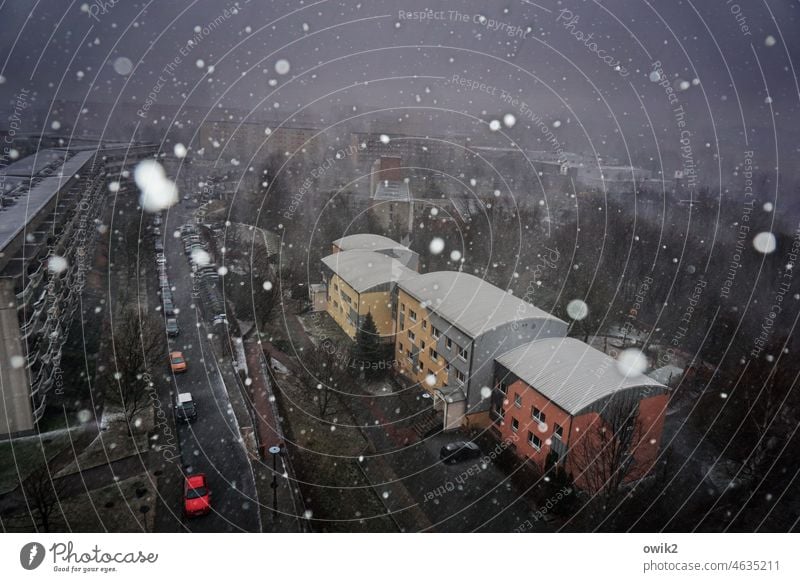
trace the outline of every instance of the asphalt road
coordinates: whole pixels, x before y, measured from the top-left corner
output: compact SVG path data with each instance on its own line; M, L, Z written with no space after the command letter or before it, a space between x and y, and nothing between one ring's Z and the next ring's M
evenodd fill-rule
M192 281L190 263L184 252L182 240L171 235L192 215L187 203L183 201L171 209L163 229L168 271L181 332L177 337L169 339L170 350L183 351L189 370L180 374L172 374L166 357L164 363L164 370L169 379L170 395L164 394L162 405L165 410L171 410L177 392L191 392L196 403L198 416L194 423L177 425L177 430L185 471L194 473L201 472L206 474L212 494L212 511L209 515L188 520L182 516L182 482L167 502L169 511L180 517L181 523L172 523L168 530L175 531L189 530L198 532L259 531L259 508L256 500L254 478L220 371L211 350L207 336L211 329L203 320L199 298L192 298Z

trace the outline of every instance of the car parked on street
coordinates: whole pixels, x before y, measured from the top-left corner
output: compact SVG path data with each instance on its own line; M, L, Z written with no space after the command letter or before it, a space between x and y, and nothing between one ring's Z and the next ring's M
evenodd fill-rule
M443 446L440 450L440 459L447 463L455 463L481 457L481 452L478 446L474 443L470 441L454 441Z
M161 253L164 251L164 245L161 239L156 239L154 244L154 248L156 252Z
M162 297L163 307L165 315L171 317L176 315L176 310L173 302L171 297Z
M197 409L191 393L188 392L178 393L177 402L175 408L176 417L179 422L190 423L195 421L197 417Z
M211 492L209 488L205 474L202 473L186 476L184 488L184 513L187 518L197 517L208 514L211 509Z
M176 318L168 317L166 321L166 330L169 337L175 337L179 335L180 329Z
M181 373L186 372L188 368L187 363L181 351L171 351L170 354L170 364L172 372L177 373Z

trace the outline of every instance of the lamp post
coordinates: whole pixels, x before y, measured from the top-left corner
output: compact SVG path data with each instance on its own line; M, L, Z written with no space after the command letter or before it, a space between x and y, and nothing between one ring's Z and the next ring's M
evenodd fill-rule
M273 491L273 512L276 519L277 517L277 490L278 486L277 481L277 456L281 453L281 448L278 446L272 446L268 449L270 454L271 452L273 463L273 476L272 480L271 487Z

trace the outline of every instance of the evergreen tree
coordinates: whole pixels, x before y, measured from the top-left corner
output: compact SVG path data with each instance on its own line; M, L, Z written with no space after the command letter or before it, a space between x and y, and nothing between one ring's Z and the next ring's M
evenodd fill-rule
M379 376L383 370L384 350L381 344L379 334L373 318L370 312L367 313L356 335L355 358L355 367L361 371L366 379L373 379Z

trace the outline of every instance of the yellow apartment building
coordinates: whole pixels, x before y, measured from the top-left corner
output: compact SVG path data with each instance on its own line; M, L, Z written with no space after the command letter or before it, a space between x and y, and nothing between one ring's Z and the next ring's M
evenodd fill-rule
M397 259L377 252L361 250L349 250L337 252L322 259L323 276L327 287L327 311L337 324L351 339L355 339L358 330L365 316L371 313L382 341L392 341L394 334L394 323L392 307L392 295L398 281L418 276L415 270L410 269Z

